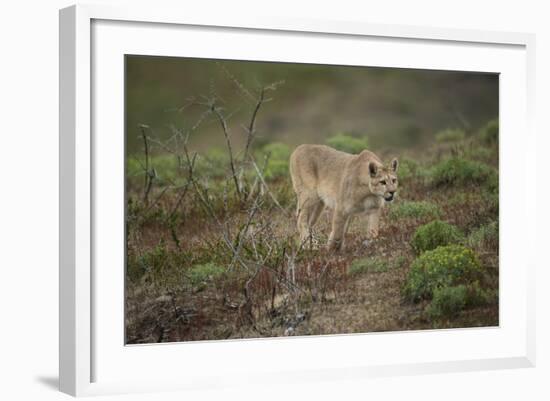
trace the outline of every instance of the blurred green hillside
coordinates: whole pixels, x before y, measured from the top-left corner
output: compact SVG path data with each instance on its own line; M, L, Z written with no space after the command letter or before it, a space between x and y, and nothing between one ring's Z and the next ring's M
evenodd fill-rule
M201 99L214 91L223 102L233 142L240 148L246 135L242 125L249 120L252 103L237 87L237 81L250 90L272 82L285 81L268 95L274 99L262 107L256 129L258 136L255 145L259 147L272 142L282 142L292 146L302 143L325 143L329 137L344 133L361 139L367 137L372 148L406 148L422 146L433 141L437 133L445 129L461 129L468 135L477 131L485 122L498 114L498 74L402 69L231 61L139 56L126 56L126 103L127 151L130 155L143 152L138 124L147 124L160 140L167 138L171 135L170 125L188 129L198 122L203 109L189 105L189 98ZM224 147L224 139L214 118L209 117L190 139L190 148L202 151L215 147Z

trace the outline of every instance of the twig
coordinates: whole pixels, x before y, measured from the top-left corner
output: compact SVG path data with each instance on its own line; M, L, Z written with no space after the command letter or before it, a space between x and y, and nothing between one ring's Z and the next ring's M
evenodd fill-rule
M166 186L150 205L143 211L143 214L145 214L157 204L167 191L167 190L171 188L168 186Z
M216 115L219 121L223 131L226 142L227 149L228 149L231 172L237 194L240 200L241 196L241 192L239 184L235 167L233 152L228 127L225 119L219 110L220 109L213 104L212 103L211 108L212 112Z
M182 190L179 195L175 204L169 216L170 219L174 216L176 212L187 193L189 187L192 181L193 177L194 166L197 154L195 153L193 156L189 165L188 175L188 179Z
M233 259L229 267L231 270L233 266L242 249L243 239L247 234L249 228L255 215L259 208L260 204L258 203L259 195L255 199L253 205L248 214L247 220L245 224L237 236L237 244L234 248L235 252L233 256Z
M246 128L247 134L247 139L244 152L243 161L249 157L249 150L254 139L255 135L255 126L258 113L260 109L263 104L272 100L271 98L266 99L265 96L266 91L271 90L275 91L278 86L284 83L284 81L278 81L266 86L261 87L259 95L256 99L256 103L248 127Z
M255 123L258 112L261 106L264 102L265 88L262 87L254 109L251 118L249 125L247 129L247 139L243 159L247 159L249 156L249 149L251 145L254 138L255 130Z
M235 76L231 74L229 70L222 64L218 62L217 64L222 70L229 79L237 88L241 93L245 95L245 98L248 98L248 100L255 101L255 97L252 94L241 82L237 80Z
M266 191L272 199L275 205L288 217L289 217L289 215L287 211L282 207L276 198L270 190L265 181L262 174L254 160L250 160L260 180Z
M145 166L144 168L147 173L149 170L149 148L148 143L147 136L145 133L145 128L148 126L140 124L142 125L139 125L143 140L144 144L145 160ZM147 185L147 174L145 177L145 188Z
M145 204L148 204L148 197L152 187L153 180L156 176L156 173L154 169L150 170L149 167L149 149L148 138L145 132L145 128L148 128L148 125L140 124L139 126L142 136L144 144L145 160L145 167L144 165L145 174L144 191L143 200Z

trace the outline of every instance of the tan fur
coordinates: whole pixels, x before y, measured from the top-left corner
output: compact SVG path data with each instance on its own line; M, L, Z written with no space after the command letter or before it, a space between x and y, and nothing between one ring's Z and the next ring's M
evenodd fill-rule
M366 150L357 155L348 154L323 145L299 145L290 157L290 172L293 186L297 196L297 222L301 241L305 243L312 240L312 228L325 207L332 209L332 227L328 242L328 247L335 250L340 249L351 217L356 214L363 213L367 214L367 238L374 238L378 236L379 220L381 209L387 201L391 201L397 188L397 178L398 160L393 159L389 167L385 167L375 154Z

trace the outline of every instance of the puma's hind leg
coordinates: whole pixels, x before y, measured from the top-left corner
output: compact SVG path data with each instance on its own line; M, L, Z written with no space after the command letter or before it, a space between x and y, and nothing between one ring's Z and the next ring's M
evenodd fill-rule
M323 202L314 194L308 194L309 196L305 195L299 197L298 206L298 218L297 224L301 243L305 246L312 247L315 245L313 236L312 229L318 219L319 216L324 208Z
M333 212L332 223L332 227L327 246L329 250L338 251L342 249L344 244L344 236L349 224L350 216L342 212L340 209L336 208Z

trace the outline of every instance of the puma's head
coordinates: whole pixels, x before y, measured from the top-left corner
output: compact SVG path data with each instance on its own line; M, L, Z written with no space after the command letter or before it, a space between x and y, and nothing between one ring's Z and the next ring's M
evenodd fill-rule
M370 178L369 186L372 193L385 199L385 201L390 202L393 200L398 187L397 173L399 164L397 159L395 158L391 161L389 166L385 166L378 162L374 161L369 161L368 166L368 170Z

